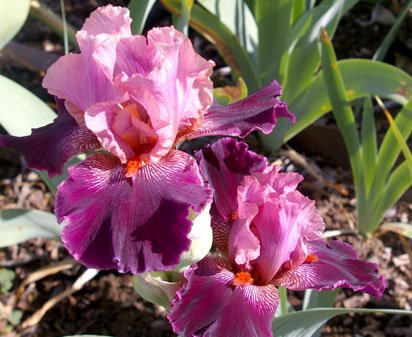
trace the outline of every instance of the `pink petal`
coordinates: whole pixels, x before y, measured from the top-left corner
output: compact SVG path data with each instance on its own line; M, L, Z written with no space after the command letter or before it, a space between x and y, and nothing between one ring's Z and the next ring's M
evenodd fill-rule
M103 103L98 103L93 105L86 110L85 115L85 123L88 129L92 131L96 136L104 149L119 158L122 163L126 163L128 160L132 160L135 156L134 152L131 146L125 141L113 129L115 115L113 111L118 108L117 104L110 102L105 102Z
M186 127L193 127L206 112L213 102L213 84L210 78L214 65L214 61L207 61L194 51L191 41L180 32L172 27L163 27L150 30L147 37L149 46L154 45L158 49L158 53L163 56L163 66L159 68L159 72L153 71L151 78L161 85L165 85L162 88L166 96L169 100L169 107L173 107L178 115L179 125L179 131L185 132Z
M248 145L231 138L225 138L205 147L197 153L197 157L200 162L201 173L215 191L214 198L214 202L211 210L212 218L212 224L214 236L214 242L221 252L227 253L229 236L233 221L237 218L238 206L237 199L238 187L241 183L244 177L252 172L263 171L267 164L266 158L248 150ZM238 224L237 228L242 229Z
M0 135L0 146L11 148L19 152L24 156L27 167L39 170L46 170L50 176L54 176L62 174L64 166L69 159L79 154L87 152L91 150L100 148L100 145L95 136L88 130L79 127L73 118L64 107L64 103L60 100L57 101L59 113L53 123L33 130L31 136L19 137Z
M68 179L59 186L56 201L56 215L60 221L67 220L61 237L66 247L73 256L88 267L103 269L117 268L121 272L130 272L134 273L146 271L171 269L178 264L181 253L188 249L190 244L188 237L191 227L191 222L188 218L190 208L199 213L211 199L210 190L204 187L196 165L193 159L180 151L173 151L156 164L143 166L133 178L125 178L125 167L112 155L98 153L91 156L83 162L70 168Z
M114 71L114 77L121 73L125 73L129 77L136 73L145 77L157 66L161 66L162 61L158 54L155 47L147 44L147 39L143 36L130 36L132 37L122 39L117 43L116 56L116 61Z
M281 267L286 264L291 265L303 262L307 255L306 241L322 237L324 225L322 220L315 207L314 203L297 191L293 190L297 179L294 173L291 178L285 178L291 173L279 173L277 167L270 167L263 173L256 173L245 180L243 186L239 188L239 203L254 204L259 207L259 211L253 220L254 230L260 241L260 255L254 262L262 278L262 283L269 283ZM278 182L273 185L267 183L273 181L291 182L293 188L287 187Z
M66 107L80 126L84 126L84 112L88 107L97 102L116 101L122 98L123 94L113 87L111 81L100 66L94 62L90 55L78 54L70 54L62 57L48 69L42 84L48 91L52 95L54 95L61 99L66 100Z
M378 266L370 262L360 260L356 252L353 247L346 243L341 241L333 241L328 244L321 240L308 242L309 253L314 257L312 261L282 272L274 278L274 283L292 290L316 289L317 290L331 290L340 287L345 287L350 288L356 291L362 291L378 297L381 297L386 287L386 281L384 277L378 275Z
M131 26L131 21L130 14L128 8L115 6L109 5L102 7L97 8L86 20L81 30L92 36L96 36L100 34L107 34L118 35L122 37L126 37L131 35L130 24Z
M216 104L211 107L205 115L203 124L191 132L183 137L187 139L192 139L200 136L209 135L216 135L237 136L244 137L252 131L259 130L265 133L270 133L275 125L277 117L287 117L294 123L294 115L289 112L285 104L278 99L281 94L281 87L275 80L273 82L246 98L231 104L225 106L221 106Z
M172 304L172 308L168 317L176 333L183 337L225 337L229 336L246 337L272 337L271 325L278 303L278 296L276 288L272 285L262 286L247 285L234 287L233 282L235 276L229 269L230 265L221 259L208 257L199 262L197 267L191 269L185 273L187 283L176 296Z

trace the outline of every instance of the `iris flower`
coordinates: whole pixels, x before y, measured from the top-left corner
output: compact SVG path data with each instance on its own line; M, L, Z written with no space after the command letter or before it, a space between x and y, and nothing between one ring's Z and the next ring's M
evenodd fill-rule
M279 302L277 286L295 290L314 289L320 290L346 287L381 297L386 285L384 278L378 276L377 265L359 259L355 251L349 244L339 241L325 242L322 238L324 223L313 202L295 189L303 177L296 173L281 173L278 166L268 166L264 158L247 150L247 144L226 138L203 149L199 156L201 170L215 191L214 200L211 211L215 245L219 254L208 256L184 272L186 283L175 296L169 318L175 332L181 337L224 337L228 336L245 337L272 337L271 324Z
M144 36L136 36L131 33L129 11L125 8L108 5L94 11L76 35L81 53L62 56L47 72L42 85L57 98L59 114L52 124L34 130L29 137L0 136L0 146L14 148L24 155L28 167L39 170L46 170L51 176L61 174L65 163L73 156L83 153L90 154L86 160L69 168L67 179L59 185L56 197L55 210L59 222L65 221L62 237L65 246L74 257L87 266L102 269L116 268L121 272L138 272L170 269L178 264L181 254L189 249L190 241L188 237L192 224L189 215L200 213L211 200L211 189L204 185L195 160L187 154L175 149L179 142L205 135L227 135L243 137L255 129L268 133L273 129L277 117L293 118L283 103L279 101L280 87L275 81L245 99L226 106L219 106L213 102L213 87L210 77L214 63L204 59L194 51L190 40L172 27L154 28Z

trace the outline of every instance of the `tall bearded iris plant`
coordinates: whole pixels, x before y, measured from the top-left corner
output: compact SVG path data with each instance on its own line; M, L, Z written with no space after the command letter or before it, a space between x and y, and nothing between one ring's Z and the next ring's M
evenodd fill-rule
M137 272L171 269L177 265L183 252L189 249L190 241L188 237L192 224L189 214L199 214L211 200L211 189L204 184L196 163L192 157L176 149L176 143L204 135L226 135L243 137L253 130L271 133L278 117L294 118L279 100L280 86L274 82L243 100L226 106L219 106L213 102L213 88L210 77L214 63L204 59L194 51L190 41L172 27L154 28L145 36L133 36L130 30L131 20L127 9L110 5L94 11L77 34L80 53L63 56L48 71L42 83L49 93L57 97L59 113L53 124L33 130L32 135L25 137L0 136L0 146L13 148L24 154L28 167L47 171L51 176L60 174L67 160L80 153L93 152L86 160L69 168L68 177L58 188L55 210L59 222L66 221L62 236L65 246L74 257L87 266L102 269L116 268L121 272Z
M272 337L271 323L279 302L277 286L295 290L313 289L320 290L347 287L357 291L361 291L380 297L386 286L385 278L378 276L377 265L360 259L350 245L340 241L325 242L322 238L324 223L313 202L295 189L303 177L296 173L281 173L278 166L268 166L265 158L248 151L245 143L226 138L204 148L199 155L201 171L215 191L211 212L214 240L218 254L208 256L184 272L186 283L177 293L173 301L169 319L176 333L183 337L224 337L228 336L247 337Z

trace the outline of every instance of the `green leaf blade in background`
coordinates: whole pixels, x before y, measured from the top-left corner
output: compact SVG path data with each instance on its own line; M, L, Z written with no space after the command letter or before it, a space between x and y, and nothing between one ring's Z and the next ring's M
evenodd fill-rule
M353 313L370 313L393 314L405 315L412 316L412 311L397 310L391 309L366 309L356 308L352 309L340 308L318 308L316 309L311 309L304 311L299 311L287 314L281 317L275 318L272 326L273 332L276 337L310 337L319 332L327 321L332 318L339 315Z
M355 99L363 97L370 94L390 99L402 105L406 104L412 96L412 77L402 70L394 66L380 62L363 59L350 59L339 61L337 63L347 90L348 99ZM292 127L289 121L279 119L273 133L269 135L261 135L262 141L266 148L274 152L284 143L331 110L331 105L328 96L323 71L320 71L314 80L309 89L304 92L303 95L287 103L290 111L296 115L296 122Z
M363 108L362 112L361 141L362 152L363 160L363 165L365 188L365 197L367 198L371 189L376 168L377 154L378 153L375 120L373 111L372 102L369 94L364 100Z
M17 34L25 22L29 12L30 6L30 0L20 0L16 1L0 0L0 50Z
M282 76L282 83L284 86L284 97L287 102L299 96L310 84L320 65L320 58L317 43L321 28L325 28L330 36L333 36L339 22L346 0L338 0L331 3L323 4L316 6L306 18L311 21L305 34L297 40L291 41L285 66L284 76Z
M270 1L260 0L255 1L255 11L256 22L258 29L258 39L259 41L258 50L260 77L262 84L270 83L275 77L278 81L282 81L280 70L281 59L286 49L288 35L287 33L292 25L292 21L294 2L289 0Z
M360 145L360 141L357 128L357 124L350 103L342 75L338 66L335 52L332 43L327 34L326 30L323 30L320 40L321 60L327 91L332 108L332 112L337 125L342 136L348 153L357 201L358 222L359 230L363 233L368 220L365 216L368 208L366 201L365 190L365 183L363 159L363 150Z
M240 44L247 52L251 59L254 68L257 74L259 70L258 49L258 30L255 19L248 5L242 0L198 0L198 3L209 12L217 17L231 32L237 36Z
M32 128L37 128L48 124L52 122L56 115L50 107L29 91L15 82L5 77L0 75L0 123L11 135L20 136L30 135Z
M128 8L131 14L132 22L131 29L133 34L137 35L142 34L147 18L152 8L156 1L157 0L131 0L130 4L129 4Z
M44 211L23 209L4 209L0 211L0 247L4 247L20 243L30 239L40 237L48 239L52 238L57 240L60 236L61 227L57 222L56 217L52 214Z
M390 31L388 33L385 37L378 49L373 56L372 59L373 60L383 61L387 53L387 52L395 39L400 28L403 23L404 20L407 16L411 7L412 7L412 0L408 0L404 5L404 7L402 11L399 15L395 23L391 27Z

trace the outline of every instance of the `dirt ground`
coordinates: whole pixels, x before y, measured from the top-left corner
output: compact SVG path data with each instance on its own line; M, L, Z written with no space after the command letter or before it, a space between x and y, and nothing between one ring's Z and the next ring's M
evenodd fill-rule
M7 268L16 274L10 289L0 295L0 336L15 337L19 336L52 337L81 334L97 334L121 337L135 336L148 337L174 336L163 309L146 302L131 288L131 275L121 275L115 272L101 272L76 292L70 293L73 284L86 269L72 260L59 241L36 239L0 250L0 268ZM350 172L347 167L315 153L306 153L291 141L291 145L270 156L271 160L283 165L285 169L298 171L306 177L300 188L301 192L315 200L318 208L325 221L327 230L340 228L353 230L356 224L354 192ZM345 290L340 292L336 303L337 307L390 308L412 310L412 266L409 253L412 242L407 240L405 246L396 234L386 234L366 240L357 235L347 235L338 237L353 244L361 256L379 264L381 273L387 278L388 287L380 301L368 295ZM62 41L36 20L29 18L23 29L14 40L15 45L0 54L0 73L18 82L47 102L54 101L41 86L45 63L55 60L55 55L63 55ZM49 211L53 210L53 197L37 174L24 168L19 154L0 148L0 209L11 208L32 208ZM341 22L334 40L339 58L358 57L370 58L390 27L377 22L364 25L371 18L372 4L361 3L345 16ZM325 326L322 336L333 337L367 336L374 337L412 337L412 318L395 315L345 315L333 319ZM408 39L412 34L412 18L410 14L388 56L386 61L409 70L412 64L410 58L412 47ZM126 6L128 1L66 0L66 12L70 23L77 28L81 27L83 21L97 6L109 3ZM405 199L387 211L385 221L412 222L412 203ZM192 32L191 37L198 51L208 58L214 59L218 68L225 65L213 46ZM169 24L170 19L165 11L160 8L149 20L148 26ZM303 293L291 292L289 296L290 301L298 310L302 305ZM252 134L246 140L255 151L264 152L257 136ZM31 67L18 50L19 46L30 47L32 62ZM11 310L16 310L16 320L13 325L1 316ZM46 268L48 275L36 281L29 281L41 268ZM58 1L45 1L54 11L59 12ZM54 301L60 295L62 299L46 310L50 300ZM319 175L329 183L326 188Z

